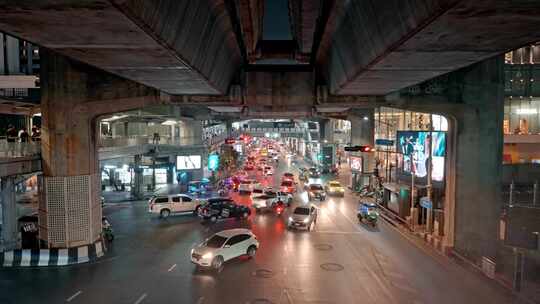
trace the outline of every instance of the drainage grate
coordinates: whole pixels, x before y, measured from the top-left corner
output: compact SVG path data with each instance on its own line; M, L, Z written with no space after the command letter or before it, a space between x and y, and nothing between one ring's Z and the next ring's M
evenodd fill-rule
M315 243L314 248L320 251L328 251L333 249L333 246L329 244L316 244Z
M259 278L270 278L274 275L272 271L271 270L263 269L258 269L253 272L252 275Z
M320 265L321 269L328 271L338 272L344 270L344 268L341 264L333 263L325 263Z

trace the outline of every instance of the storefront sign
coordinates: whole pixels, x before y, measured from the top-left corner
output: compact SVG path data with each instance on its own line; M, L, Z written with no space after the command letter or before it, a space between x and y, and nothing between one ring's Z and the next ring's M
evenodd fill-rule
M432 209L432 203L428 197L423 197L421 198L420 199L420 206L427 209Z
M375 142L376 145L385 146L393 146L394 144L394 140L382 139L376 139Z

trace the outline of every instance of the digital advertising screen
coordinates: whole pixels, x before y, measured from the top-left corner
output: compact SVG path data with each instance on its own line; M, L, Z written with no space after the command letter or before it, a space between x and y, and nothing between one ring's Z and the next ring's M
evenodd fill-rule
M361 172L363 171L362 164L362 159L361 157L357 157L351 156L350 159L350 164L351 170L357 172Z
M208 158L208 170L213 171L217 171L219 167L219 155L215 154L211 154Z
M403 171L409 173L414 172L417 177L423 178L427 176L427 168L429 160L429 149L431 144L432 168L432 179L436 181L442 181L444 178L444 169L446 150L446 132L412 131L397 131L397 145L398 153L403 154Z
M177 156L176 167L177 170L183 170L200 169L201 167L201 156L199 155L190 155L188 156Z

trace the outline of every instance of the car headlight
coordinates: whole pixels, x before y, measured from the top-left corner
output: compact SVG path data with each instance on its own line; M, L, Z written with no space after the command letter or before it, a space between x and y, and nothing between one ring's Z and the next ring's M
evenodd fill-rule
M304 223L308 223L309 222L309 218L305 218L303 221Z
M288 218L289 222L292 222L294 220L292 219L294 218L290 217Z
M191 253L191 256L194 252L194 249L191 249L190 255Z
M211 259L213 257L213 253L207 253L203 255L202 258L205 259Z

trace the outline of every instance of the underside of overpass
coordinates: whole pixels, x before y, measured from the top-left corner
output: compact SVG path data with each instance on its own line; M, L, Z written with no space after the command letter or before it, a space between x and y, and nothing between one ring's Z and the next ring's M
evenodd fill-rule
M41 216L48 219L40 237L51 247L73 247L97 241L101 212L98 195L98 157L96 141L96 122L102 115L160 105L179 107L182 114L199 119L298 118L307 117L331 117L357 119L359 111L386 105L448 115L454 127L452 138L454 171L451 176L454 222L447 223L455 235L446 245L478 260L481 256L495 256L496 228L501 167L502 62L497 56L509 50L540 40L540 3L526 0L512 1L482 0L357 1L331 0L320 1L290 0L286 9L278 12L288 16L290 40L265 40L264 20L272 17L264 0L166 0L154 1L132 0L54 0L0 0L0 30L41 46L41 107L44 120L42 150L45 192ZM73 184L89 198L82 203L75 198L55 197L56 193L70 192ZM74 213L83 221L63 226L68 215ZM485 192L485 199L478 203L477 191ZM65 208L50 208L58 203ZM488 155L478 152L488 149Z

